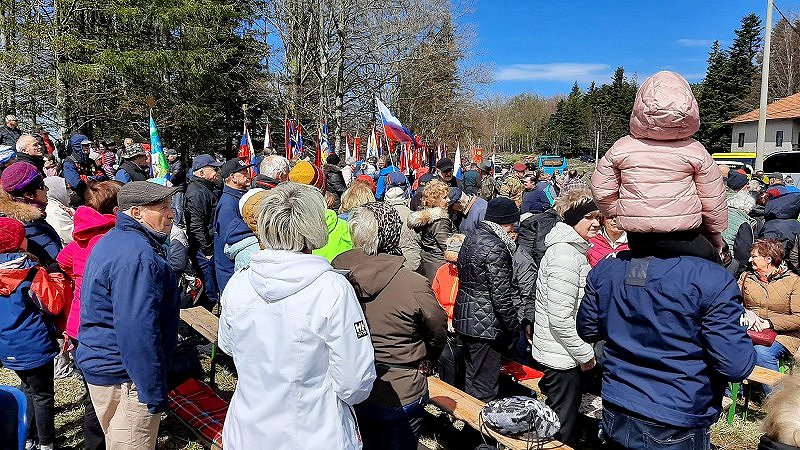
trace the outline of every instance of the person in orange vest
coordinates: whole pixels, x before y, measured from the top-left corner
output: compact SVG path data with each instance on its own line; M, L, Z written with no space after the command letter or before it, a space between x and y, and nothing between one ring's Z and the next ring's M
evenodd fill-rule
M440 379L453 386L463 390L465 379L465 371L460 348L456 343L456 336L452 324L454 307L459 286L459 280L457 264L458 255L465 238L464 234L454 234L445 241L446 247L444 254L446 262L438 269L432 282L432 289L438 301L447 314L448 341L439 359L440 367Z

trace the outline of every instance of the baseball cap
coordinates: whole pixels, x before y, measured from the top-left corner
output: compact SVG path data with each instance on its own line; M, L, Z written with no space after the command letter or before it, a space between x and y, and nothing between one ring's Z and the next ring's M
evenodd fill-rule
M219 162L210 155L208 154L202 154L197 156L193 159L192 166L192 171L196 171L204 167L210 166L213 167L219 167L223 165L223 163Z
M492 168L492 164L490 160L485 159L478 163L477 167L482 171L486 172L490 172Z
M452 171L454 168L454 164L452 160L448 158L441 158L436 164L436 168L440 170L441 172L445 172Z
M224 180L233 174L242 170L247 169L254 166L254 164L248 164L238 158L234 158L229 160L222 165L220 171L220 175Z

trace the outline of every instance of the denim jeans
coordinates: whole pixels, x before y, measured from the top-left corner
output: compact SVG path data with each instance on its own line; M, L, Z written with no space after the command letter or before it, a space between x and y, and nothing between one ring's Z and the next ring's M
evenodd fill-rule
M357 404L354 408L362 437L364 450L378 449L385 450L416 450L421 433L424 413L424 407L428 402L429 398L427 394L417 400L404 406L392 408L365 404Z
M175 213L175 217L173 222L176 224L183 225L184 223L185 192L178 191L173 194L171 206Z
M784 355L788 355L788 350L783 345L776 341L771 346L753 345L757 355L756 364L759 366L776 371L779 371L779 358Z
M216 280L216 276L214 258L207 259L199 249L193 256L193 263L197 272L198 276L202 280L205 298L200 301L201 305L210 310L219 300L219 294Z
M710 450L710 428L680 428L655 422L630 415L621 410L610 405L604 405L603 418L601 424L602 431L610 449L639 449L662 450Z

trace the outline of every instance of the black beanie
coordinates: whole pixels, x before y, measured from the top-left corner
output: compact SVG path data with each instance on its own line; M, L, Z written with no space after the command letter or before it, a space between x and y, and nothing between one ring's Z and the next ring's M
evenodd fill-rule
M337 165L341 162L339 156L334 153L332 153L327 156L326 161L328 164L333 165Z
M514 201L504 197L497 197L488 202L487 209L485 215L484 220L493 222L502 225L516 223L520 217L520 213Z

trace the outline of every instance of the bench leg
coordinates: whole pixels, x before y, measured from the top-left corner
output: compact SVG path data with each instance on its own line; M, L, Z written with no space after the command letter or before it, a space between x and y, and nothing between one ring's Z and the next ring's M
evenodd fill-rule
M217 346L216 342L212 343L210 361L210 375L209 379L210 385L212 389L216 389L215 381L216 369L216 360Z
M732 424L734 418L736 413L736 409L740 384L738 383L729 383L731 394L732 404L728 412L727 423Z
M742 416L743 420L747 420L751 390L751 383L746 383L743 385L744 407Z

